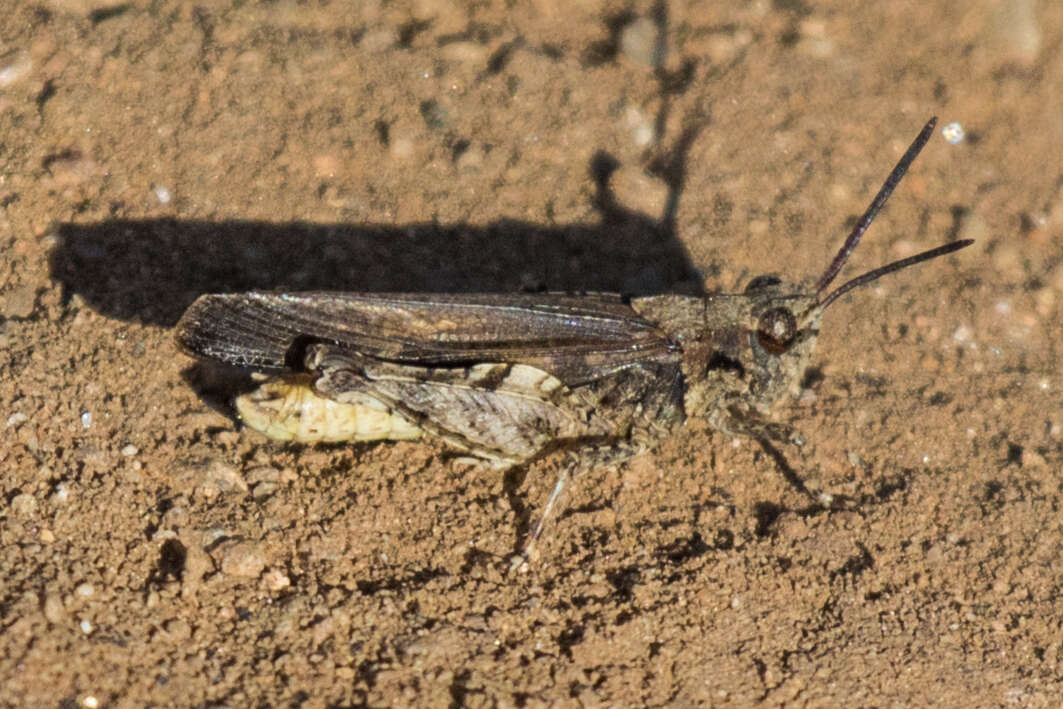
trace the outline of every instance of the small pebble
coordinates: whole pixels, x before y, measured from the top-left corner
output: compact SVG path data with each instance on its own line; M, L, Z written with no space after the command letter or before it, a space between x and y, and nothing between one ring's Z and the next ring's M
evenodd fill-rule
M257 501L261 501L266 499L269 497L278 489L279 485L273 482L262 482L255 485L251 492L251 497Z
M266 588L271 591L279 591L290 586L291 582L289 577L281 571L276 569L271 569L263 576L263 582Z
M247 492L249 487L241 473L232 466L220 461L215 460L210 462L207 467L203 482L198 487L199 492L207 498L212 499L223 493L232 491Z
M413 156L416 149L415 136L415 132L411 130L405 125L401 123L397 123L391 126L387 146L390 157L395 160L406 160Z
M7 420L7 427L17 426L23 423L28 420L28 416L21 412L16 412L10 416Z
M31 517L36 513L37 507L37 501L33 495L23 493L13 497L10 502L10 509L16 515L22 517Z
M69 490L65 483L60 483L55 487L55 492L52 497L53 501L59 504L65 504L69 498Z
M256 578L261 574L266 564L266 557L259 544L251 542L240 542L229 548L222 560L221 565L222 572L227 575L245 578Z
M799 40L796 47L797 51L811 57L822 59L831 57L836 52L836 45L833 39L829 36L826 23L818 19L810 18L802 21L799 26Z
M660 62L658 55L658 46L659 28L656 22L649 18L643 17L635 20L629 24L621 31L620 40L620 53L631 61L651 67L657 66Z
M54 593L50 593L45 596L42 610L45 617L50 623L57 625L62 624L66 619L66 610L59 594Z
M0 59L0 88L5 88L15 83L28 75L32 67L32 60L29 54L24 51L17 51L7 54Z
M93 629L94 629L90 621L86 619L80 621L79 626L82 632L87 635L92 633Z
M164 186L160 185L154 185L152 188L153 193L160 204L167 205L172 201L172 196L170 190Z
M139 452L138 448L134 445L128 444L121 449L121 454L126 457L130 457L135 456Z
M165 631L172 639L180 641L186 640L191 636L192 628L186 620L179 618L175 618L166 622L164 626Z
M87 430L91 428L92 424L92 414L88 411L83 411L80 417L82 427Z
M942 134L946 141L954 145L961 143L965 138L965 132L960 122L952 122L942 128Z
M94 586L90 583L86 582L78 585L75 590L76 595L82 598L91 598L94 594Z
M469 41L459 41L448 43L442 46L440 50L441 55L446 59L473 66L486 64L490 50L487 46Z
M93 695L85 695L82 700L82 705L88 709L97 709L99 706L99 700Z
M247 471L246 478L247 485L256 485L263 482L275 482L280 478L281 474L279 470L270 466L258 466Z
M634 143L640 148L644 148L650 145L654 140L654 132L655 132L653 120L646 115L646 113L637 107L629 107L625 112L624 117L624 121L629 129Z
M0 314L6 318L25 319L30 317L35 309L37 296L37 286L33 284L26 284L16 288L8 293L0 304Z

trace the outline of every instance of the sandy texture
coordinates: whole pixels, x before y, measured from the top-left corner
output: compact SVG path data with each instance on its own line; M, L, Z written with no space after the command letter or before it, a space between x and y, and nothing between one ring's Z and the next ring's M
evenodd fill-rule
M1063 689L1060 313L1063 306L1063 4L1046 0L915 2L675 2L664 8L666 47L655 54L652 7L642 2L390 3L287 2L94 4L78 0L12 1L0 18L0 704L8 706L540 706L708 704L1055 706ZM528 572L506 576L506 561L554 480L550 464L533 467L523 481L460 464L426 443L307 447L271 444L224 415L227 379L175 352L171 326L198 293L259 288L442 291L733 289L764 270L813 280L927 117L962 122L968 137L952 145L937 132L845 273L853 274L954 238L977 238L977 246L849 295L830 310L803 396L778 413L806 434L805 449L782 451L793 475L840 501L830 510L812 503L760 447L692 423L655 453L581 479ZM673 224L668 222L669 184L681 188Z

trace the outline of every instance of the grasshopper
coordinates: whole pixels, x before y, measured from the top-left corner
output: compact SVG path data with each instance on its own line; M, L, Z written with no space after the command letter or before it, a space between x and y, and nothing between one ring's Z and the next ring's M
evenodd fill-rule
M452 448L506 469L560 451L564 453L561 474L513 567L527 560L571 478L591 468L615 464L651 448L691 417L703 417L718 431L776 442L798 442L792 428L770 420L773 406L796 391L813 352L824 311L845 294L892 272L963 249L973 241L956 241L886 265L829 289L861 238L933 132L937 119L930 120L896 165L825 271L810 288L789 283L775 276L755 276L742 292L689 296L671 294L636 297L602 294L375 294L336 292L208 294L196 299L177 324L176 342L184 352L270 375L256 390L238 397L234 404L243 423L273 439L312 442L394 440L433 436Z

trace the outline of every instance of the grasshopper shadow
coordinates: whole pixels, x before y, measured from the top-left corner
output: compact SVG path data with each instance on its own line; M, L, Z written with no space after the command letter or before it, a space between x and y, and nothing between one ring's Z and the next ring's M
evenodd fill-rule
M204 293L256 290L332 290L374 292L422 292L611 291L635 295L667 291L699 293L698 279L683 245L674 237L674 217L653 218L621 208L603 186L616 162L600 153L591 166L600 190L595 202L602 216L597 223L548 225L506 219L482 225L425 223L403 225L292 223L242 221L213 222L171 219L115 220L86 225L62 224L59 243L51 255L51 275L62 284L65 299L77 294L102 315L164 327L173 326L187 306Z

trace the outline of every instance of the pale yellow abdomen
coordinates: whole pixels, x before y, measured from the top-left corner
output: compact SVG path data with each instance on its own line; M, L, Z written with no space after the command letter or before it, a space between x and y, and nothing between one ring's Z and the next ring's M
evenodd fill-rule
M244 424L274 440L304 442L330 442L415 439L421 436L421 430L401 415L392 411L378 401L366 397L357 403L342 403L317 395L308 376L272 378L264 382L255 390L236 398L235 407Z

